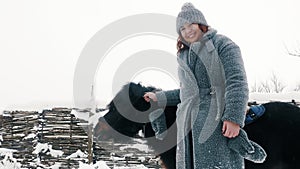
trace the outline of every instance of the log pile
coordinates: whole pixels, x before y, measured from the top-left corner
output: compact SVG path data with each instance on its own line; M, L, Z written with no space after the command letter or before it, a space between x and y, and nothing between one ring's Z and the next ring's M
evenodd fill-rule
M25 166L31 166L36 158L36 155L32 154L34 150L34 146L37 142L37 138L35 137L37 133L38 119L38 112L29 111L31 112L23 111L13 111L11 112L5 111L1 119L1 131L3 140L0 147L17 150L17 152L13 154L15 158L19 160Z
M88 137L82 125L78 125L82 122L78 119L71 113L71 109L61 108L54 108L51 110L43 110L39 115L39 127L38 134L39 142L46 144L51 145L53 150L59 150L63 152L63 154L60 158L52 155L47 152L39 154L40 159L42 165L50 166L55 164L55 162L60 162L63 168L70 168L78 166L78 161L85 162L85 159L75 159L65 158L79 150L83 152L87 152Z
M88 163L88 148L89 140L87 132L88 122L77 118L71 113L72 109L66 108L54 108L50 110L43 110L42 112L32 111L5 111L0 117L0 137L2 134L2 141L0 138L0 148L14 149L18 151L13 153L13 157L20 163L22 164L22 168L48 168L58 163L60 164L60 168L79 168L79 162ZM117 143L112 141L102 142L92 142L93 155L92 156L94 161L105 161L109 167L113 168L113 166L130 166L138 164L143 164L147 167L156 168L160 168L156 161L151 149L147 152L133 148L123 148L131 144L133 145L138 143L134 139L126 143ZM85 156L79 156L75 157L71 155L75 153L79 150L85 154ZM4 157L0 156L0 162ZM144 160L140 159L144 156Z

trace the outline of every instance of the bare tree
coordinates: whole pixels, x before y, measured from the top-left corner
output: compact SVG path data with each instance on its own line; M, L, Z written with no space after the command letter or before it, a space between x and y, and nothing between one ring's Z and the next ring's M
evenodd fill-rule
M262 93L263 91L263 90L262 86L258 86L256 82L255 82L253 86L251 86L251 92L255 92Z
M275 93L279 93L283 91L283 89L287 86L283 85L284 84L280 82L277 76L273 73L271 78L271 82L273 86L274 91Z
M263 91L267 93L271 93L271 88L268 82L269 81L265 81L265 83L262 82L261 85Z
M293 90L296 91L300 91L300 83L298 84L297 84L295 89Z
M271 78L266 80L265 82L261 82L260 85L257 85L256 81L252 87L251 85L251 92L267 93L276 92L274 93L279 93L283 92L283 91L286 87L279 79L273 71ZM299 90L300 92L300 83L297 88L294 90Z
M299 46L293 49L294 50L289 50L286 44L284 44L286 50L289 55L294 56L300 57L300 44L298 40L297 42L297 46Z

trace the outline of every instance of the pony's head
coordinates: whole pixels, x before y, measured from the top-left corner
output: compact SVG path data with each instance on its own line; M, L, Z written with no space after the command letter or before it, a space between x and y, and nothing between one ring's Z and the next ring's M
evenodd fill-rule
M154 92L160 90L154 87L147 87L132 82L125 84L122 88L115 96L111 102L107 105L108 112L104 116L100 118L94 130L94 136L99 140L106 140L112 138L122 141L129 137L133 137L137 136L138 132L142 130L145 138L147 138L147 142L154 150L160 157L163 163L167 169L175 168L176 141L177 128L175 123L177 106L165 106L164 111L166 118L167 127L174 126L172 130L168 130L168 133L164 140L159 140L155 138L155 134L150 123L148 118L150 113L158 108L157 103L153 102L146 102L143 97L146 92Z
M113 137L117 134L126 135L124 136L132 137L136 136L138 132L142 129L145 124L148 123L148 114L158 107L153 103L146 102L143 97L146 92L157 91L158 89L151 87L145 87L138 83L138 84L130 82L123 86L121 90L117 93L111 102L107 105L108 111L104 116L99 119L99 121L94 130L94 134L96 138L103 140L108 139Z

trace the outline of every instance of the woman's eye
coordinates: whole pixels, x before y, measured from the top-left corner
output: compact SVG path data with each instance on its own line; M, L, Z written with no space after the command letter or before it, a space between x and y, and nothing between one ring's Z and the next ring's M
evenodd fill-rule
M194 26L194 24L192 23L190 24L186 27L190 28Z

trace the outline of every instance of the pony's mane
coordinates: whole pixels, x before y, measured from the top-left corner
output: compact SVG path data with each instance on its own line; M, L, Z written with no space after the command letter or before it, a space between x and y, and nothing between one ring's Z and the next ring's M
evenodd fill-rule
M146 87L141 84L141 82L137 83L131 82L129 82L122 86L122 87L112 100L106 107L106 109L110 109L114 107L115 107L114 101L115 102L121 99L124 99L124 97L129 96L130 101L134 103L133 96L140 97L146 92L152 92L161 91L161 89L159 88L157 88L151 85Z

